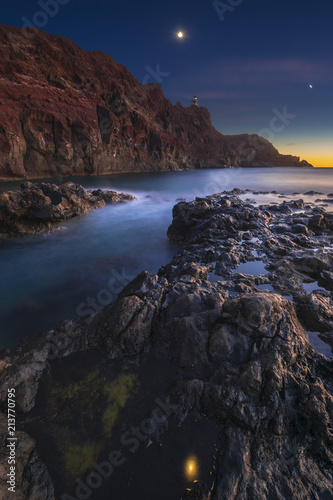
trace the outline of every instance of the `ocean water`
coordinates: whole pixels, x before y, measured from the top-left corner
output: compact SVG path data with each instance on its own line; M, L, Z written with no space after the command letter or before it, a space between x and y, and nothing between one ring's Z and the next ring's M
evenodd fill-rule
M169 262L178 249L171 246L166 236L167 229L172 220L172 208L179 199L192 199L236 188L281 192L286 196L314 202L321 195L292 195L313 190L327 194L333 192L333 169L263 168L245 169L207 170L84 177L46 180L59 184L71 180L88 188L101 188L127 192L136 195L138 200L130 203L104 207L61 225L52 233L0 242L0 265L1 287L0 316L0 348L6 348L16 345L20 339L32 333L54 328L60 320L94 312L114 300L122 287L143 270L156 273L160 266ZM241 197L255 199L260 203L272 201L279 202L284 201L277 195L254 195L250 193ZM0 190L17 189L21 182L0 183Z

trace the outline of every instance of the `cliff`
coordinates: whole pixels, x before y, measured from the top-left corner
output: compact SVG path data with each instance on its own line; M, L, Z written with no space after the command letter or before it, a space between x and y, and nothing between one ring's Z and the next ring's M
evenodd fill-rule
M0 193L0 235L36 234L55 227L59 230L59 223L70 220L72 218L85 214L94 209L102 207L107 204L124 203L137 199L128 193L119 193L108 190L86 190L80 185L69 182L59 186L45 183L35 184L26 182L21 184L21 190L9 191Z
M194 106L184 107L179 103L173 105L163 94L159 83L141 85L125 67L117 63L109 56L99 51L87 52L66 38L47 34L37 29L0 26L0 179L51 177L62 177L70 175L102 174L131 171L171 170L193 168L241 166L304 166L298 157L284 157L264 138L254 135L223 136L212 125L210 115L206 108Z

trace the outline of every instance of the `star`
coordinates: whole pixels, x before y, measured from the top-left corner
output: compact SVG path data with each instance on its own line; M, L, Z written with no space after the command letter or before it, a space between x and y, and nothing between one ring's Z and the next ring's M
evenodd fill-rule
M177 34L177 37L181 39L182 38L184 37L184 33L181 31L180 30Z

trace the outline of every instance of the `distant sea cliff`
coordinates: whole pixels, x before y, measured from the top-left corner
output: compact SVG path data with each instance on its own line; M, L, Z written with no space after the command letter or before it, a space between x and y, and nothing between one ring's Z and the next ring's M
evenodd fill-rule
M158 83L142 84L122 65L118 64L108 55L98 51L87 52L66 38L47 34L38 29L0 26L0 180L106 174L121 172L160 171L200 168L295 166L305 167L311 165L295 156L280 155L270 142L257 135L222 135L213 127L208 109L192 105L184 108L179 102L175 105L165 98Z

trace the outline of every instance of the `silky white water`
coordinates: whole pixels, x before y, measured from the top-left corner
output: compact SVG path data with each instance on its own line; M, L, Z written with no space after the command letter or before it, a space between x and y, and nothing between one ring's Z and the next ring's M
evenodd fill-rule
M43 330L54 328L59 320L95 312L101 307L113 301L122 287L143 270L157 272L160 266L169 262L177 249L170 246L166 235L167 229L172 219L172 208L179 198L192 199L236 188L269 191L275 191L313 202L322 195L292 195L313 190L327 194L333 192L333 169L268 168L205 170L143 174L131 174L65 179L61 182L72 180L88 188L103 188L126 192L136 195L138 199L132 203L109 206L94 211L61 225L61 229L52 233L0 242L1 299L0 304L1 348L6 348L15 345L23 336ZM261 203L271 201L280 202L284 200L275 195L254 195L250 194L241 196L257 200ZM21 183L0 183L0 190L17 189ZM57 178L45 182L61 183Z

